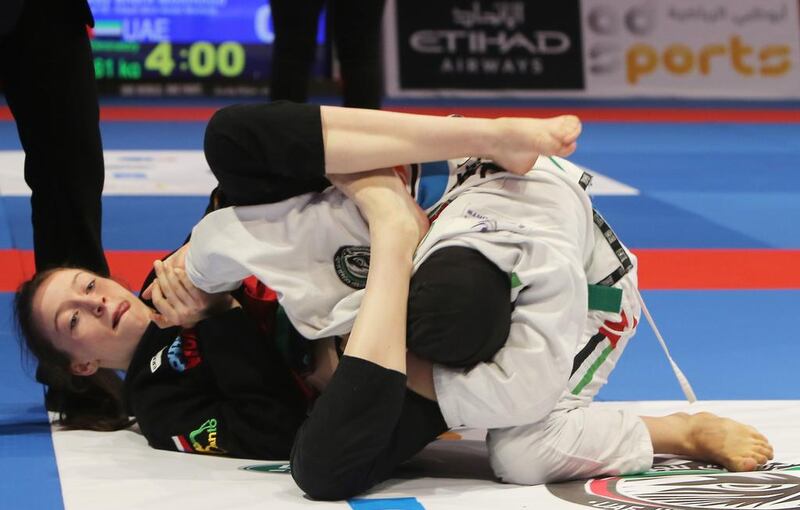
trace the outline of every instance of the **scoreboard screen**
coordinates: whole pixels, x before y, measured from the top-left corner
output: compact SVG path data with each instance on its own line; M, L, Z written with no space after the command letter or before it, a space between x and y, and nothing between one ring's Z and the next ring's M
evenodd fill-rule
M89 0L95 19L95 26L90 32L96 78L101 92L138 96L191 95L263 95L268 89L274 34L269 0ZM313 73L320 76L326 70L324 13L320 18L317 35L317 56Z

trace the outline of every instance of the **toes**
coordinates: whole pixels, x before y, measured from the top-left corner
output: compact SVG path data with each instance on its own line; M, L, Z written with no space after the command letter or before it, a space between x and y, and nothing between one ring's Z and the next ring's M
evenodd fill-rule
M771 448L764 446L757 446L755 450L758 454L762 456L766 459L768 460L772 460L774 458L773 451Z
M751 471L756 470L759 464L756 459L748 457L734 459L729 466L725 466L731 471L738 472L747 471Z
M563 117L561 124L562 141L567 144L574 142L580 134L582 129L582 125L578 117L569 115Z
M564 146L558 151L558 155L562 157L566 157L574 153L577 148L577 146L576 142L573 142L569 144Z

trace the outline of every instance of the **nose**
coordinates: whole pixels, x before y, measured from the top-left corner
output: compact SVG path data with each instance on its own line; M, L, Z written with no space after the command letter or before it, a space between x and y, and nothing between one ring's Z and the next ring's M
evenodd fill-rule
M106 298L103 296L93 296L87 300L86 306L90 309L92 314L98 317L102 316L105 313L107 306Z

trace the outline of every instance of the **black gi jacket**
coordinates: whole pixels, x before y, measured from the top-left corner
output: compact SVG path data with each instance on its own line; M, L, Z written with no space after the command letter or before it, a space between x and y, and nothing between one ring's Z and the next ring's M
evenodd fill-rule
M306 414L306 400L273 343L241 307L199 322L193 330L182 330L178 327L161 330L152 322L135 352L125 382L125 394L131 413L136 416L142 432L152 448L260 459L288 459L295 434Z

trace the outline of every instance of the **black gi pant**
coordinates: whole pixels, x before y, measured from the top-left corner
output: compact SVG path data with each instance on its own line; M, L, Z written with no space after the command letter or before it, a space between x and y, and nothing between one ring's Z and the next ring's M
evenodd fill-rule
M8 104L15 119L21 143L25 151L25 179L32 191L31 204L36 270L65 265L84 267L105 276L109 273L101 241L101 196L104 180L104 168L99 122L99 111L92 56L86 29L88 10L79 2L64 0L27 0L15 28L0 37L0 76Z
M315 53L318 21L323 4L327 6L328 23L341 67L344 106L380 109L382 88L380 51L381 47L380 37L384 0L271 0L271 6L275 33L271 77L271 100L307 101L310 71Z
M291 455L292 473L297 485L313 498L334 500L352 497L389 477L396 466L413 456L447 428L437 404L406 389L406 376L361 359L344 356L331 382L316 402L313 411L298 432ZM475 250L452 246L432 254L412 277L409 298L407 342L409 350L436 363L464 367L490 359L505 342L510 328L510 278ZM206 129L205 154L212 171L218 179L224 205L246 205L277 202L303 193L320 191L330 185L324 177L324 158L320 148L301 139L287 137L283 126L291 123L298 131L317 134L319 128L318 106L285 104L229 106L214 115ZM281 150L266 150L277 145Z

